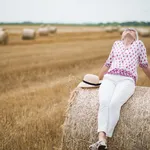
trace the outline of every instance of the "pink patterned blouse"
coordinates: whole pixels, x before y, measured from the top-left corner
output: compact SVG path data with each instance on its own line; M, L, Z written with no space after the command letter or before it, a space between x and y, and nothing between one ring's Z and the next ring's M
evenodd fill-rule
M148 62L147 58L146 49L142 41L141 40L137 40L133 42L130 46L131 47L125 48L124 44L122 40L117 40L119 41L115 41L112 47L112 49L109 56L104 65L108 67L109 67L109 69L107 73L108 74L120 75L130 77L134 79L136 85L137 78L138 80L137 69L138 65L142 68L147 68L148 66Z

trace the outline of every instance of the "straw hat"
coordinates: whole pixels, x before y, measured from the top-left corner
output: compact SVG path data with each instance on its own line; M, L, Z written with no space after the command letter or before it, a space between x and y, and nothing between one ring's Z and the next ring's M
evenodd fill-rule
M90 74L86 74L83 79L82 82L79 83L77 87L99 87L102 81L103 80L99 80L99 77L96 75Z

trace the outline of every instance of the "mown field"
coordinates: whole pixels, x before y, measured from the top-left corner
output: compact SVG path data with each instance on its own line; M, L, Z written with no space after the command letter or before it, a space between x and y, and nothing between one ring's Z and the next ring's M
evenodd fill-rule
M100 68L108 57L112 45L115 40L120 39L120 33L116 32L112 33L106 33L97 27L84 27L84 29L80 27L60 27L60 31L57 34L46 37L38 37L34 40L30 41L22 41L21 38L20 32L23 27L7 26L10 31L9 45L4 46L0 45L0 150L55 150L59 148L62 134L62 127L65 117L65 111L67 107L68 100L70 93L78 84L82 79L85 74L90 73L98 75ZM138 71L139 77L137 84L139 86L150 86L150 81L139 67ZM143 38L139 37L144 43L147 49L148 59L150 63L150 37L146 38Z

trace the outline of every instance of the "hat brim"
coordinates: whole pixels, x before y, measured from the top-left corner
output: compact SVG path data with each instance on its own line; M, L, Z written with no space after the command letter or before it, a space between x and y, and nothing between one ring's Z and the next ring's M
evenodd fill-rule
M100 85L95 86L93 85L88 84L83 82L80 82L77 87L85 87L90 88L99 87ZM102 83L102 80L100 80L99 83Z

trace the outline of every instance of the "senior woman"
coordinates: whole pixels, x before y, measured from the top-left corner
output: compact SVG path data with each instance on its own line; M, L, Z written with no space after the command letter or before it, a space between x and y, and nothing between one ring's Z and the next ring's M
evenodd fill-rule
M103 150L107 149L107 137L112 137L115 126L116 126L120 116L120 111L123 104L134 94L135 88L136 83L138 78L137 71L137 67L140 66L148 77L150 80L150 66L147 59L146 49L142 41L138 39L138 33L135 29L131 28L129 28L124 30L121 40L115 41L112 47L112 49L109 56L104 65L101 69L100 71L99 78L101 81L103 78L102 84L99 89L99 99L100 103L98 115L98 134L99 140L95 143L88 147L92 150Z

